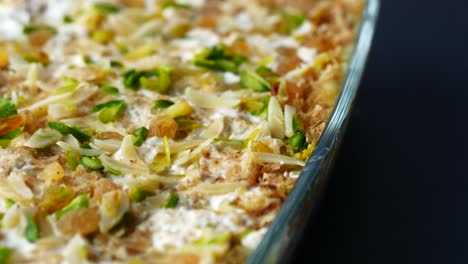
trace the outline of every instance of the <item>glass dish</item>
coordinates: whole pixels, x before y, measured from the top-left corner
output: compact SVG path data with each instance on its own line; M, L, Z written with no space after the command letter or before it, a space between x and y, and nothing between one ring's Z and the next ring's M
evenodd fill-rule
M367 0L363 13L357 39L346 76L342 85L342 90L330 119L312 155L309 159L293 189L277 216L257 248L248 259L247 264L274 263L288 263L291 258L311 215L316 211L320 196L323 191L336 153L347 124L363 72L375 29L380 4L380 0Z

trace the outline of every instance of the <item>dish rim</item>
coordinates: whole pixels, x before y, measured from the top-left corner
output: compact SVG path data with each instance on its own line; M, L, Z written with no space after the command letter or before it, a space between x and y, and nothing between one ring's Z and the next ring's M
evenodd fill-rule
M380 0L367 0L365 6L358 32L358 36L345 77L342 83L342 89L330 119L313 152L302 171L299 178L290 194L282 206L278 214L266 233L260 243L247 260L247 264L274 263L285 263L290 258L303 230L307 224L308 216L315 211L320 191L320 187L326 179L328 170L333 160L334 151L338 147L340 139L345 129L358 89L364 70L376 27L380 4ZM307 212L302 211L309 208Z

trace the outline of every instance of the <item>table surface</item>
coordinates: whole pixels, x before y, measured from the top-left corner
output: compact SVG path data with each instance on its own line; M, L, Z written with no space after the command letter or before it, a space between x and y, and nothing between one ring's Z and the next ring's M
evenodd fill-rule
M311 224L299 249L297 263L347 263L468 263L468 54L468 2L452 0L383 0L377 32L357 101L321 207L315 224Z

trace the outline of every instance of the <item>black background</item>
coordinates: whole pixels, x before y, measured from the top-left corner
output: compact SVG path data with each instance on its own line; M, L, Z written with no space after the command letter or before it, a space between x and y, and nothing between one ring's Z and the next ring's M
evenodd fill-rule
M356 105L334 169L316 222L310 226L297 252L297 263L468 263L468 42L468 1L418 0L383 0L376 34Z

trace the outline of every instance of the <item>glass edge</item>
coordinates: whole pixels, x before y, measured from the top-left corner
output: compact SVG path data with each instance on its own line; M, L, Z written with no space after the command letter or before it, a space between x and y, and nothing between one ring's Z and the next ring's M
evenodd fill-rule
M362 77L374 34L376 26L380 5L380 0L367 0L358 34L358 39L356 43L347 73L342 85L342 90L340 94L336 105L329 122L322 135L314 151L308 160L294 188L284 203L278 214L258 246L252 253L246 262L250 264L278 263L285 254L284 250L288 250L286 243L298 235L298 230L302 230L307 223L302 223L302 228L296 228L296 231L288 232L292 224L295 217L302 214L301 206L306 200L308 195L312 192L318 176L330 151L336 143L339 137L341 130L345 124L346 119L349 115Z

